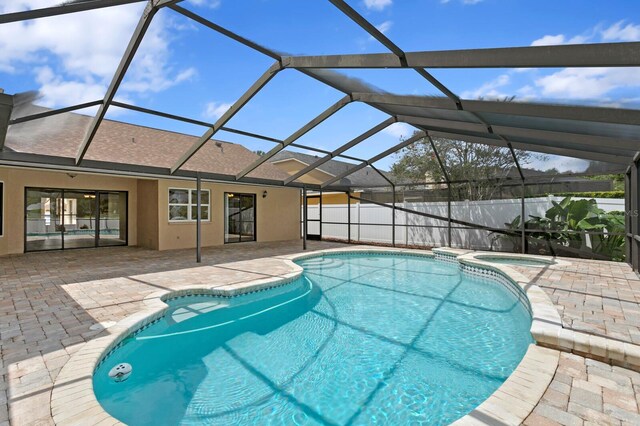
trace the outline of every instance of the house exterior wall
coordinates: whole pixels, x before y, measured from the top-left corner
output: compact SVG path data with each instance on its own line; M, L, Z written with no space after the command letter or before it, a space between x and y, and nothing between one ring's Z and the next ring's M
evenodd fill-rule
M285 172L291 176L303 169L308 165L294 159L290 159L288 160L283 160L272 163L276 167ZM315 169L296 180L300 182L310 184L321 184L334 176L317 169Z
M72 178L66 172L50 171L22 168L0 167L0 181L4 183L4 232L0 239L0 255L24 253L24 231L25 187L89 190L128 191L128 244L159 250L194 248L196 243L196 222L170 223L168 216L168 188L195 188L195 182L167 179L143 179L105 175L78 173ZM300 239L300 189L203 182L202 188L211 190L210 205L210 221L202 221L202 246L224 245L225 220L224 205L225 192L256 194L256 239L260 242ZM263 198L263 191L267 191L267 197Z
M137 181L138 195L138 217L137 240L139 246L151 249L158 250L159 232L158 199L158 180L145 180L141 179Z
M128 191L128 245L137 245L137 180L132 178L116 177L108 175L76 174L73 178L64 172L38 170L22 168L0 167L0 181L4 182L4 233L0 240L0 255L24 253L25 187L49 188L124 191Z
M300 238L299 230L300 216L300 193L299 189L227 184L203 182L202 188L211 190L210 201L210 221L202 221L202 247L224 244L225 221L224 212L224 192L250 194L256 194L256 238L258 242L293 240ZM164 250L195 247L196 241L196 222L175 223L168 220L168 194L169 188L196 188L194 181L158 180L158 219L159 227L158 250ZM262 193L267 190L267 197L263 198Z

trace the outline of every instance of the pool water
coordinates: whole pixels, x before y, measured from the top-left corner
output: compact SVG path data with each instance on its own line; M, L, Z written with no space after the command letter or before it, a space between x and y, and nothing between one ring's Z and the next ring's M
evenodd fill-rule
M532 340L529 330L532 316L514 291L495 281L463 274L457 264L416 256L365 254L322 255L297 262L305 269L301 279L274 289L232 298L194 296L171 300L169 312L159 321L126 340L125 344L102 362L94 374L94 390L99 401L111 415L130 425L268 425L291 425L448 424L474 409L502 384L519 363ZM109 369L121 362L130 363L134 369L128 380L118 383L108 378Z

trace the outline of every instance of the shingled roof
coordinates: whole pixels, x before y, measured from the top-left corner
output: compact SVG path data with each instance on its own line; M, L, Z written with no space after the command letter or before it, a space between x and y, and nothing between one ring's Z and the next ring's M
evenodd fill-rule
M111 120L104 120L101 125L87 154L85 159L111 162L170 168L178 159L198 138L190 135L157 129ZM66 157L74 157L93 117L75 113L65 113L10 126L5 143L5 149L19 152ZM183 166L184 170L196 171L229 175L234 175L256 160L259 156L242 145L214 140L209 140L204 147ZM270 163L265 163L249 175L249 177L283 180L289 176ZM40 112L47 109L39 108Z

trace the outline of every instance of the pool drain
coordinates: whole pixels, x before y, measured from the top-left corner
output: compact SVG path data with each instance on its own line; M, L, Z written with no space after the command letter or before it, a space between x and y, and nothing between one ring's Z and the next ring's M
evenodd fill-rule
M116 382L121 382L126 380L130 375L132 371L132 366L127 363L120 363L112 368L109 372L109 377Z

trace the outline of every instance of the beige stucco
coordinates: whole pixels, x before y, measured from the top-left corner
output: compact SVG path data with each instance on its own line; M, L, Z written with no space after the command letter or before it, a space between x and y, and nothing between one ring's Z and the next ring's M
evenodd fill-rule
M210 207L211 220L202 223L202 246L224 245L224 196L225 192L256 194L256 213L257 217L256 230L257 241L261 242L300 239L300 193L299 189L211 183L204 182L201 188L211 190ZM181 223L169 222L168 215L168 194L169 188L195 188L195 182L168 180L158 180L158 216L159 230L158 250L196 247L196 224L192 222ZM267 197L261 196L266 189Z
M0 181L4 182L4 233L0 238L0 255L24 253L24 217L25 187L122 191L128 191L128 245L138 245L152 249L163 250L196 247L196 222L170 223L168 217L168 188L195 188L195 182L165 179L156 180L93 174L47 171L23 168L0 167ZM256 194L256 226L257 242L292 240L300 237L300 193L299 189L213 183L205 182L202 187L211 191L211 220L202 223L202 246L224 245L224 192ZM268 196L262 197L265 190Z
M298 160L292 158L292 159L281 160L273 163L272 164L278 168L291 176L297 173L308 165ZM319 169L315 169L297 179L298 182L310 184L321 184L333 177L334 176Z
M45 171L23 168L0 167L0 181L4 182L4 232L0 240L0 255L24 253L24 234L25 188L30 187L97 190L128 191L128 240L130 245L137 245L137 180L132 178L114 177L116 176Z

